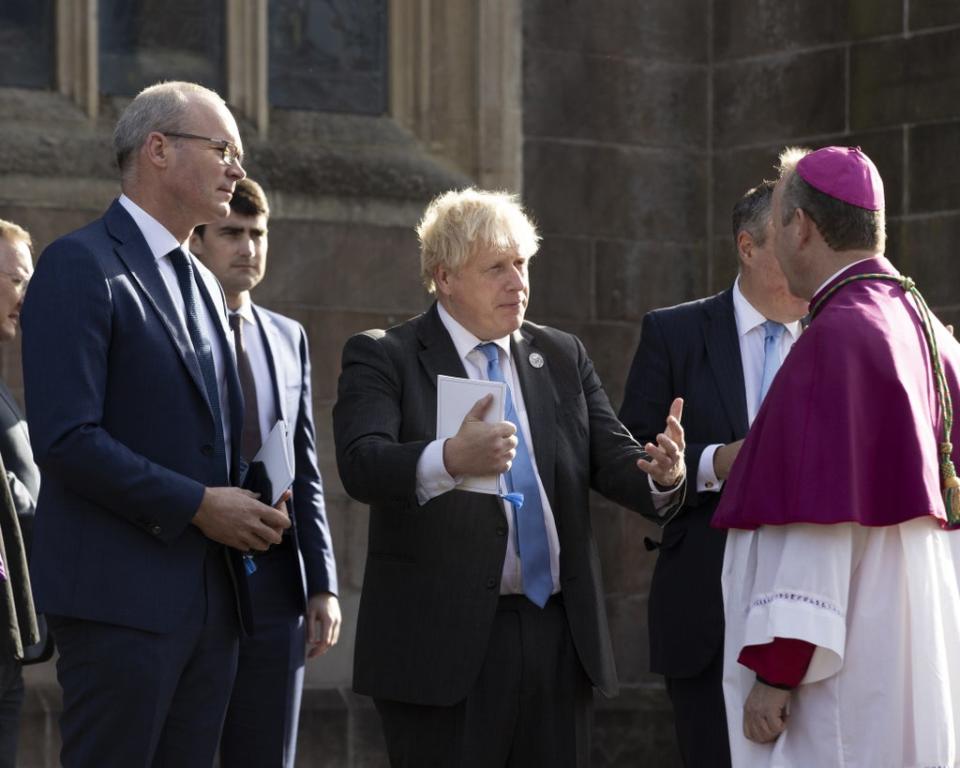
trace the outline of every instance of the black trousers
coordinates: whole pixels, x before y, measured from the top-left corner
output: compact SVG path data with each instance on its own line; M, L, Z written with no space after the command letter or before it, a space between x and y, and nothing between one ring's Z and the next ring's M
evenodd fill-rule
M708 667L699 676L688 678L666 678L666 688L673 705L677 738L685 768L730 768L731 763L726 715L722 686L723 660L723 650L721 646Z
M58 680L63 690L63 710L60 720L62 740L61 765L67 768L209 768L213 761L236 668L239 627L233 592L222 547L212 545L206 554L203 579L194 595L183 595L192 603L182 624L172 632L161 634L64 616L46 616L60 653L57 665Z
M588 768L590 764L590 732L592 724L592 685L583 670L573 644L561 598L556 596L541 610L523 596L501 596L483 668L466 698L453 706L427 706L375 699L382 721L391 768L532 768L539 766L554 768Z

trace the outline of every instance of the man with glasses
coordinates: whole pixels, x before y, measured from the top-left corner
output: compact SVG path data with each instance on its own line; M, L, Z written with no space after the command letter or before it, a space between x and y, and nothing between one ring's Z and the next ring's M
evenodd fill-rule
M0 624L7 629L0 633L0 768L15 768L20 714L24 695L22 664L29 655L35 658L42 652L39 620L35 612L27 567L26 553L39 485L39 472L34 462L24 419L19 406L4 382L0 381L0 520ZM13 222L0 220L0 344L16 340L23 297L33 271L31 252L32 242L28 232Z
M41 256L23 310L23 355L27 410L36 459L44 474L37 508L32 572L38 604L47 614L59 648L58 678L63 690L61 763L65 766L211 766L235 672L241 625L249 631L249 601L240 553L279 543L288 516L237 487L243 406L222 293L213 275L190 255L185 245L194 227L227 214L235 183L244 177L237 125L219 95L191 83L167 82L143 90L121 114L113 136L123 193L102 218L54 242Z

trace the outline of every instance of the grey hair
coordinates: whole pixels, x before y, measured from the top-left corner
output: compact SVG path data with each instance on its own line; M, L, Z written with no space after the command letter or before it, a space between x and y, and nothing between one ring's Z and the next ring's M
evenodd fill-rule
M114 149L121 176L126 177L131 170L133 158L152 131L162 132L182 130L184 121L189 112L192 100L197 97L204 98L215 104L224 105L224 101L216 92L194 83L178 81L169 81L155 84L144 89L133 99L120 115L113 134Z
M762 183L747 191L734 206L732 213L732 230L735 243L741 231L747 231L759 247L766 241L766 227L771 211L773 190L775 183L764 179Z
M874 211L858 207L832 197L816 189L806 182L796 171L797 163L811 151L789 146L781 154L779 167L783 188L781 211L781 224L787 226L798 208L803 210L814 223L827 245L835 251L857 250L884 251L886 238L884 210Z

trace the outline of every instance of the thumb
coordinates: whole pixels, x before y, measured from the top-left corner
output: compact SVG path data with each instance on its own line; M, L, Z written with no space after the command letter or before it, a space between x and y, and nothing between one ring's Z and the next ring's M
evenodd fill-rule
M476 402L464 418L464 422L469 421L482 421L484 416L488 410L493 400L493 394L486 394Z

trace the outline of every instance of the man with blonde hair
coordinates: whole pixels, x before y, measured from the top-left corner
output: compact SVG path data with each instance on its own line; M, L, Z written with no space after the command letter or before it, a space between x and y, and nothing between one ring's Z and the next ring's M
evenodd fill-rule
M374 697L383 725L392 767L588 766L592 688L612 696L617 686L596 548L589 516L590 488L649 517L669 514L682 497L684 440L679 420L682 401L673 402L664 432L643 449L617 420L581 341L568 333L523 321L530 294L528 266L540 243L535 228L511 195L470 189L443 194L430 204L419 226L422 282L437 300L426 313L385 331L376 329L353 337L345 344L334 425L339 471L348 494L370 506L369 547L357 627L354 690ZM506 420L492 423L483 420L491 397L478 399L453 438L436 439L437 377L442 375L506 383ZM459 489L466 476L500 475L509 493L500 498Z
M169 82L146 88L122 112L113 135L123 193L100 219L52 243L41 256L23 308L23 361L29 427L43 481L36 516L32 570L38 607L46 613L59 648L58 679L63 689L61 762L65 767L211 766L235 672L240 627L251 628L241 551L266 550L290 524L287 515L238 488L243 407L222 294L215 277L187 252L186 243L194 226L227 214L235 183L244 177L241 140L234 119L218 94L191 83Z

